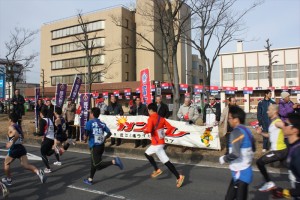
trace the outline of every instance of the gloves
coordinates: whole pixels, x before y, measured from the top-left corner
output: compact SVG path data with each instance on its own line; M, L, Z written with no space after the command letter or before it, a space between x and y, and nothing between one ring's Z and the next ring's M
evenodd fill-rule
M278 187L273 190L272 191L272 197L275 198L291 198L291 197L290 193L288 189L285 189Z
M193 122L192 120L189 120L189 123L190 125L194 123Z
M219 158L219 162L222 166L225 162L224 157L226 156L224 155Z
M188 112L187 114L183 116L184 120L189 120Z

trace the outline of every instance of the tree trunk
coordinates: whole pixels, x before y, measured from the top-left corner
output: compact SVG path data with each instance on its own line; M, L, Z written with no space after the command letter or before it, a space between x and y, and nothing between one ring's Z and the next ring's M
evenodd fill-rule
M175 52L172 56L172 60L173 68L174 80L173 97L173 116L172 114L173 120L177 120L177 113L179 109L180 101L179 84L178 66L177 63L177 53L175 50Z

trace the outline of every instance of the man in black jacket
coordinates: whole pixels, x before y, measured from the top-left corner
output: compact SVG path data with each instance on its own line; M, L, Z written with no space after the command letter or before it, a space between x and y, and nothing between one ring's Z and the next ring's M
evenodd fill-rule
M21 128L21 124L22 116L25 115L25 110L24 106L25 100L23 96L21 95L20 94L19 89L16 89L15 91L15 95L13 97L11 103L12 101L13 107L13 113L15 113L18 117L18 124Z
M141 115L148 116L148 110L146 106L146 105L141 103L141 100L138 96L135 100L135 104L134 104L130 107L129 114L132 115L137 115L135 116ZM136 139L135 142L135 148L138 148L141 144L142 142L142 146L143 148L147 146L147 141L149 140L145 139L141 140Z
M157 111L158 115L164 118L168 118L170 115L169 109L167 105L162 102L162 100L161 96L157 96L156 99L156 103L158 108Z
M115 96L112 96L110 100L110 104L107 108L107 113L110 115L123 115L124 113L123 108L122 110L122 105L118 104L118 103ZM120 146L121 142L121 138L117 138L115 141L115 138L111 137L111 145L114 145L116 141L116 146Z
M52 120L53 123L54 121L54 106L51 101L52 100L48 99L47 98L46 103L45 107L47 108L47 115L46 117Z

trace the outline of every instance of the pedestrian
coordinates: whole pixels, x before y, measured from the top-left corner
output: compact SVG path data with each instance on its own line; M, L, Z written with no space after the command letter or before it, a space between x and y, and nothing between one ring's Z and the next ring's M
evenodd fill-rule
M93 179L96 172L96 170L101 170L112 165L116 165L117 166L122 170L123 170L123 164L120 158L118 157L115 158L111 161L103 161L102 159L102 155L104 151L105 147L105 140L111 136L111 132L104 122L102 122L98 119L100 115L100 109L97 107L93 107L90 111L89 121L86 123L85 130L84 140L88 140L90 150L91 154L91 169L89 178L85 179L84 178L84 183L91 185L93 184Z
M10 166L12 162L16 159L19 159L22 166L24 168L34 173L39 177L41 182L44 183L46 180L46 176L44 175L44 171L41 169L39 170L34 166L28 163L27 152L25 148L22 143L23 143L23 134L22 130L18 124L17 123L19 119L19 116L12 112L9 116L9 124L7 136L8 137L8 141L6 144L6 148L8 148L8 153L5 158L4 163L4 170L6 177L2 179L2 183L3 183L9 186L12 185L12 177L10 171Z
M262 135L265 137L269 138L269 140L271 144L271 151L270 151L258 159L256 163L257 166L264 178L265 182L258 190L262 192L266 192L271 190L275 188L275 184L271 179L266 169L265 165L271 163L278 161L282 161L286 159L288 152L287 146L286 145L284 141L284 136L281 128L280 128L275 125L283 121L279 118L278 112L279 110L279 106L275 104L270 104L267 113L270 119L271 119L271 123L268 129L268 134L263 133L261 127L256 128L257 133Z
M276 187L272 192L273 196L273 198L292 198L296 200L296 199L300 200L300 144L300 114L296 113L291 113L287 115L287 120L283 123L282 127L284 135L288 137L289 147L289 154L288 152L287 162L289 171L289 175L290 181L292 188L286 188L284 189L280 187Z
M221 115L220 121L220 125L222 125L224 122L223 132L223 136L225 136L226 140L226 150L225 155L229 153L229 141L230 133L233 129L229 124L228 119L228 115L229 107L232 106L237 106L236 102L236 98L234 97L229 97L227 106L223 109L223 111Z
M231 106L229 109L228 119L229 123L233 130L230 134L230 152L228 155L224 155L219 158L220 164L229 163L229 169L231 170L232 178L225 197L226 200L232 200L236 199L241 200L246 200L248 193L248 187L252 180L253 175L252 166L253 155L255 151L255 144L253 136L250 130L244 125L246 116L246 113L239 107L235 106Z
M130 107L129 114L131 115L140 116L138 115L148 116L148 111L146 105L141 103L141 101L140 97L138 97L135 99L135 103ZM147 139L139 140L140 139L135 139L135 148L138 148L141 144L142 142L142 146L144 149L147 145L148 140Z
M67 106L65 110L65 117L68 133L68 138L70 143L74 143L73 139L74 140L79 140L76 135L76 127L74 125L75 115L76 109L76 105L74 101L70 98L68 98L67 101Z
M271 90L266 90L265 92L265 96L263 100L259 101L257 109L257 118L259 122L259 126L262 126L262 130L263 134L268 134L268 128L270 124L271 121L268 116L267 111L270 104L275 104L275 103L271 98L272 93ZM269 147L269 143L268 138L267 138L263 136L263 148L262 152L266 152L267 151Z
M15 91L15 95L13 97L11 101L13 105L13 113L15 113L18 117L18 123L21 128L22 116L25 115L25 110L24 106L25 100L24 98L20 93L19 89L16 89Z
M120 116L124 115L124 112L121 104L118 103L116 98L115 96L111 96L110 102L110 106L109 104L107 110L109 115L115 115L113 116L120 115ZM121 138L116 138L118 139L112 138L111 139L111 145L115 145L116 143L116 146L120 146L121 144Z
M46 99L46 103L45 106L47 109L47 116L44 116L48 118L53 122L54 122L54 106L51 101L50 99Z
M100 108L101 114L102 115L108 114L107 113L107 105L105 103L103 98L99 98L97 102L98 102L97 105L98 108Z
M186 97L183 104L180 107L178 111L177 116L181 121L185 121L189 123L190 124L194 124L199 117L199 114L197 109L192 105L191 100L190 98Z
M2 101L0 99L0 114L4 113L4 105Z
M158 115L162 117L167 119L168 117L169 119L170 113L170 112L167 104L163 103L162 101L162 97L160 96L156 96L156 102L158 109L157 114L158 112Z
M39 125L40 133L43 133L43 137L41 145L41 151L42 159L46 167L44 170L45 173L50 173L52 172L50 168L49 161L47 157L50 156L56 152L52 148L54 144L54 126L52 120L49 118L47 118L47 112L50 111L46 108L43 108L40 113L40 117Z
M165 118L162 117L157 114L157 105L154 103L150 103L148 106L148 110L149 116L146 129L144 131L145 134L151 134L151 144L149 148L145 151L145 155L154 169L153 173L151 175L152 178L156 178L158 176L162 173L162 170L158 168L158 167L152 155L155 154L163 164L167 166L170 171L175 175L177 181L176 182L176 187L181 187L184 181L185 176L184 175L180 175L174 166L170 161L164 149L165 143L164 136L170 134L170 130L174 130L172 126L167 122ZM168 129L166 133L164 133L164 128Z
M219 123L221 115L221 110L220 103L217 102L214 96L210 96L209 99L209 103L204 106L203 113L203 120L204 126L217 126Z

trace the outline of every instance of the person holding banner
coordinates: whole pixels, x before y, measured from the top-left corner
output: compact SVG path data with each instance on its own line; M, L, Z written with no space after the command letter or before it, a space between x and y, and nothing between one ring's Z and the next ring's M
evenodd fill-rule
M175 130L175 128L170 125L166 120L165 118L161 117L157 114L157 105L154 103L150 103L148 106L148 110L149 116L147 126L145 130L144 131L145 134L151 134L151 144L149 148L145 151L145 156L153 167L155 171L151 174L151 178L155 178L161 174L162 174L162 170L158 168L158 167L152 155L156 154L159 159L163 164L167 166L170 171L174 174L177 180L176 182L176 186L177 188L181 187L184 181L185 176L179 174L175 167L170 161L164 149L165 143L165 138L164 140L165 135L167 135L172 134ZM164 131L165 126L167 129L166 134Z
M203 122L205 126L217 126L219 123L221 115L221 110L220 103L216 102L216 100L214 96L210 96L209 99L209 103L205 105L204 109L203 110Z
M194 124L197 119L199 118L199 114L197 109L191 104L191 99L187 97L186 99L185 97L184 103L185 104L181 105L178 111L177 116L181 121L185 121L189 123L190 124Z
M122 106L122 105L118 103L116 98L115 96L111 96L110 103L110 104L107 108L108 114L111 115L121 115L121 117L124 113ZM111 139L111 145L114 145L116 142L116 146L120 146L121 144L121 138L116 138L118 139L112 138Z
M243 125L245 122L246 114L241 108L236 106L229 107L229 114L228 119L229 123L233 130L230 134L230 154L222 156L219 159L220 164L229 163L229 169L231 170L232 178L225 197L225 200L232 200L236 199L241 200L247 200L248 188L249 185L252 181L253 176L252 165L253 155L255 151L255 142L252 133L248 128Z
M85 130L84 140L88 140L88 142L91 154L91 169L89 178L85 179L84 180L83 182L89 185L92 185L94 176L97 170L101 170L108 167L112 165L118 166L122 171L123 169L123 164L120 158L118 157L115 158L111 161L103 161L102 159L102 155L104 151L105 147L105 140L111 136L111 133L109 129L106 125L106 124L102 122L98 119L100 115L100 109L96 107L95 107L90 110L89 117L90 120L86 123Z
M74 127L75 114L76 110L76 104L71 100L73 99L69 98L67 100L67 106L65 112L65 118L67 123L68 135L69 140L76 139L76 127Z

